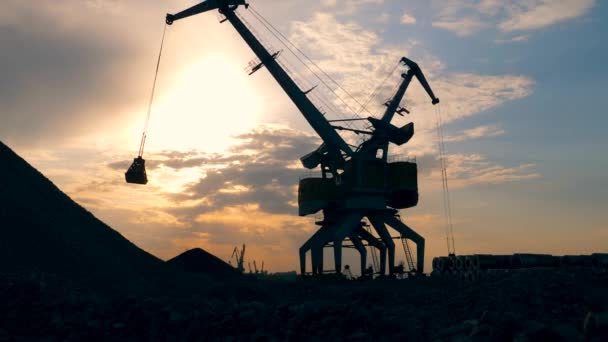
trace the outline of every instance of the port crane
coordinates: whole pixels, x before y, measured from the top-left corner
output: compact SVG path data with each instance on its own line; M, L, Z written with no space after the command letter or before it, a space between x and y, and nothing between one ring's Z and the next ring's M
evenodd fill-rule
M247 245L243 244L241 249L239 250L238 246L235 246L230 260L234 259L235 261L236 268L239 272L244 273L244 258L246 246Z
M418 203L417 166L414 161L388 162L388 150L391 143L399 146L407 143L414 135L414 123L398 127L390 123L396 114L401 115L410 112L400 104L411 82L416 77L430 97L433 105L439 103L418 64L404 56L399 62L409 70L402 74L401 83L396 93L386 104L386 110L380 119L368 117L368 121L371 125L372 131L354 130L355 133L369 135L368 139L354 149L338 134L338 130L353 130L332 124L307 96L313 89L303 91L277 61L279 52L271 53L237 15L236 10L242 5L246 10L250 5L244 0L207 0L175 14L166 14L166 24L171 25L176 21L198 14L217 9L235 29L259 59L252 67L251 74L265 67L292 101L323 142L317 149L299 159L306 169L321 168L321 177L301 178L298 193L299 215L304 216L323 211L323 220L316 222L320 227L313 236L302 245L299 251L301 273L306 274L306 255L310 250L313 274L323 273L323 248L332 245L334 252L335 273L341 273L343 240L349 239L361 255L361 272L366 268L366 252L364 241L380 251L380 272L384 274L387 253L390 274L395 274L395 245L387 229L387 225L398 231L402 238L412 240L417 246L417 272L423 272L425 239L402 222L398 215L398 209L414 207ZM381 240L363 228L363 218L368 218Z

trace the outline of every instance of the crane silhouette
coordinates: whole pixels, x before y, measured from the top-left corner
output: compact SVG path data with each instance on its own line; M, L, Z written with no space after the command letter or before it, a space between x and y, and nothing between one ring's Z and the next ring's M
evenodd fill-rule
M395 114L402 115L410 112L400 104L413 78L417 78L430 97L433 105L439 103L420 68L415 62L405 57L399 61L408 70L401 75L402 79L397 91L386 104L386 110L381 118L369 117L365 119L371 124L371 131L359 130L333 125L307 96L313 89L302 91L277 60L279 53L270 53L235 12L240 6L249 7L245 0L207 0L175 14L167 14L166 22L169 26L175 21L212 10L218 10L236 30L258 58L251 72L255 72L265 67L296 106L323 142L318 148L299 159L306 169L321 168L321 176L300 179L298 194L299 215L304 216L323 212L323 220L316 222L320 227L299 249L301 274L306 274L306 254L310 252L313 275L323 273L323 247L333 245L335 272L340 273L342 269L342 248L344 239L349 239L361 255L361 273L365 270L367 255L364 242L380 251L380 274L386 273L386 257L388 253L389 273L395 274L395 245L386 225L399 232L402 237L413 241L417 248L417 272L423 272L425 239L399 219L398 210L412 207L418 204L417 165L414 160L389 162L389 146L393 144L399 146L406 144L414 134L414 123L409 123L401 127L391 124ZM369 137L354 149L338 134L337 130L351 130ZM380 238L380 240L364 228L363 218L367 218Z

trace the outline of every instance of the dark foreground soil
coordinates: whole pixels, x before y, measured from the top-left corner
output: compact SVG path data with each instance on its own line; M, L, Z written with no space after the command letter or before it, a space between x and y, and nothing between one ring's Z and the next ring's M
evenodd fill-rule
M608 275L588 271L535 269L491 274L475 282L462 282L431 278L400 280L379 280L364 282L328 280L305 280L294 282L258 280L245 278L199 284L201 289L189 293L145 295L97 292L80 288L70 281L39 273L0 275L0 341L76 341L81 340L136 341L243 340L370 340L507 341L608 341L608 336L601 325L608 309ZM590 312L590 317L585 328L585 319Z

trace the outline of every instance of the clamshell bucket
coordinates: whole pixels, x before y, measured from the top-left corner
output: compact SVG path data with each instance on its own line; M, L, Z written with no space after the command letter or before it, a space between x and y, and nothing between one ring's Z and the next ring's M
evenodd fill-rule
M132 164L129 168L125 174L126 183L139 184L145 185L148 182L145 168L145 161L142 157L138 157L134 159Z

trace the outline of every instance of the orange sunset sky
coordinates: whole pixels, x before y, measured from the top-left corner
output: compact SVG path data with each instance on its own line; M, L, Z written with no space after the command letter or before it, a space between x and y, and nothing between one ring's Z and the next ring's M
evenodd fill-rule
M166 260L190 248L201 247L227 261L235 245L247 244L246 260L263 262L270 271L296 270L298 248L315 230L313 217L297 217L297 183L306 172L297 159L317 147L321 141L265 69L249 77L243 69L254 56L229 23L220 24L215 13L205 13L168 26L146 146L149 183L145 186L126 185L123 174L136 153L144 123L165 16L193 5L193 0L150 1L72 0L33 2L7 0L0 14L0 69L4 78L0 88L0 138L85 208L145 250ZM285 1L251 0L251 4L359 101L363 102L404 55L418 62L442 104L456 249L459 254L528 252L562 254L599 252L608 250L605 210L608 198L605 92L607 50L600 34L606 31L607 4L596 1L463 1L339 0ZM428 271L432 257L447 254L441 180L435 128L436 112L420 85L413 81L404 103L413 114L395 119L398 126L414 121L417 133L408 145L390 150L396 155L416 156L419 169L420 202L418 207L400 212L405 222L426 238ZM317 94L330 104L321 104L333 119L349 115L349 108L324 89ZM400 79L396 73L370 102L369 113L377 115ZM246 9L238 10L270 47L282 47ZM302 76L297 80L302 87L316 85L292 56L284 52L280 60ZM354 253L347 251L347 263L357 263ZM345 134L344 138L355 144L358 136ZM344 91L333 89L346 99Z

